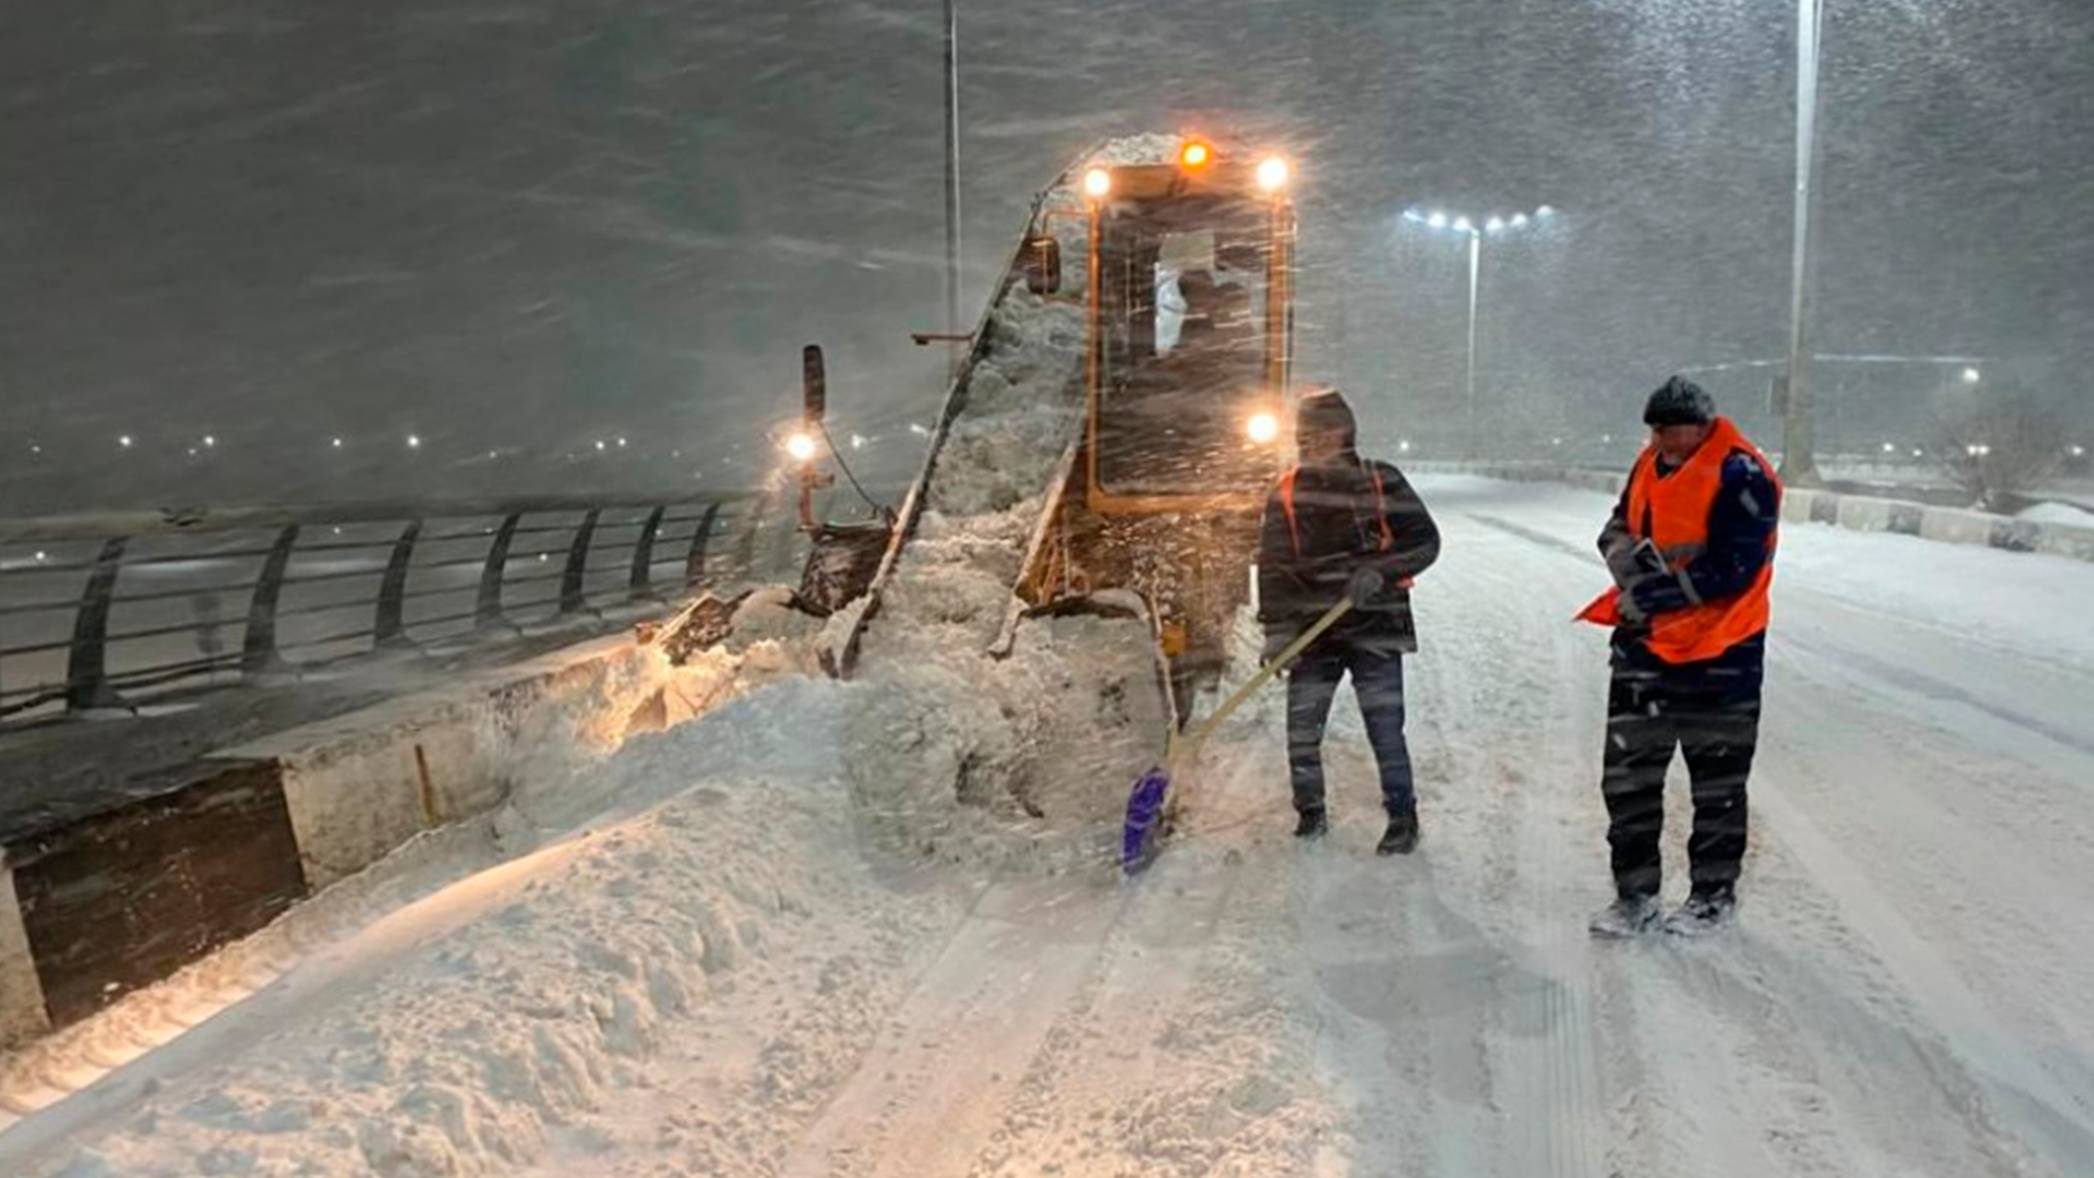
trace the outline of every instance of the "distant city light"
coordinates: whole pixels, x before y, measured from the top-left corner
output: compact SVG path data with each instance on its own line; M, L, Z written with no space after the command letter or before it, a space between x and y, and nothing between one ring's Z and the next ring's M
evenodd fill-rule
M34 555L35 561L41 563L47 561L47 552L43 550L37 550Z
M1398 448L1399 452L1409 452L1412 447L1411 441L1407 439L1401 439L1398 444Z
M215 447L216 443L215 435L206 434L202 439L202 444L207 448Z
M199 452L197 448L192 446L187 448L187 454L192 457L197 456Z
M912 433L919 436L928 437L931 432L928 428L919 423L911 422L908 427Z
M1413 207L1412 209L1406 209L1403 215L1404 219L1416 223L1422 223L1426 221L1425 215Z
M628 443L627 438L621 436L616 439L616 443L618 447L623 448L627 447Z
M861 434L853 433L850 437L850 445L853 450L861 450L870 444L870 439Z
M2086 450L2084 446L2080 444L2074 444L2069 447L2069 453L2075 458L2085 456Z
M1553 216L1556 211L1552 206L1544 204L1538 207L1535 215L1539 218L1545 219Z
M1966 447L1966 452L1969 456L1978 457L1988 456L1991 451L1990 445L1985 444L1971 444Z
M123 448L129 448L133 446L133 439L131 435L125 434L118 437L118 444Z
M1884 453L1894 453L1896 449L1895 443L1889 442L1885 442L1882 446Z
M406 445L412 449L421 447L421 440L418 435L410 434L406 438Z
M607 447L607 443L601 439L594 442L594 449L599 452L605 451Z
M1924 456L1924 451L1920 448L1914 448L1911 455L1915 458L1920 458Z
M1614 440L1612 433L1602 434L1602 443L1611 445Z
M539 562L545 562L548 558L546 553L541 552L536 555Z
M343 447L345 441L340 437L333 437L331 440L331 447L338 449Z
M29 447L30 452L34 455L37 455L41 453L41 445L33 442Z
M1554 437L1552 440L1552 445L1559 446L1563 445L1563 439L1560 437Z
M487 457L491 460L498 458L498 451L491 449L487 453Z
M1965 383L1978 383L1981 379L1981 374L1980 370L1974 367L1966 367L1962 373L1962 378Z

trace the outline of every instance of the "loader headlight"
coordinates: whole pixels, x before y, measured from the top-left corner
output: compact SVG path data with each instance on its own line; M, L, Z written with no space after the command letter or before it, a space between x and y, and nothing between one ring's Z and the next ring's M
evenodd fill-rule
M1212 149L1206 142L1191 139L1182 146L1180 154L1181 165L1189 170L1197 170L1207 165L1212 159Z
M1276 192L1287 185L1290 177L1290 169L1287 161L1275 155L1260 162L1256 170L1256 177L1259 187L1268 192Z
M1277 416L1269 412L1258 412L1249 417L1246 423L1246 433L1250 441L1258 445L1267 445L1279 438L1280 426Z
M787 454L796 461L804 463L812 460L818 452L818 447L813 437L804 431L796 431L786 438L784 448Z
M1084 190L1087 195L1095 199L1101 199L1111 192L1111 174L1107 169L1100 167L1092 167L1086 173L1084 179Z

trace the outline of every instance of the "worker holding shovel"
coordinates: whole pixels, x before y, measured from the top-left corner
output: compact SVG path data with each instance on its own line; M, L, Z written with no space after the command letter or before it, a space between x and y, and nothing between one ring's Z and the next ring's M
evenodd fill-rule
M1376 852L1407 855L1419 838L1413 777L1406 741L1402 656L1417 650L1409 583L1437 559L1440 543L1437 527L1424 504L1396 466L1358 455L1354 413L1337 389L1323 389L1304 396L1297 411L1296 436L1300 465L1280 477L1264 511L1258 562L1259 618L1266 632L1265 661L1279 657L1342 602L1352 607L1309 641L1288 672L1288 757L1298 837L1319 837L1329 829L1321 750L1326 723L1341 679L1348 671L1378 764L1382 797L1390 821Z

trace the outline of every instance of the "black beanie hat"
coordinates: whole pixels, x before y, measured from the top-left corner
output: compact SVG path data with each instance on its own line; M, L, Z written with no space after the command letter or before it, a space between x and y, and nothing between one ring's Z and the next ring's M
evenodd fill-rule
M1653 427L1712 423L1716 415L1713 399L1699 386L1676 374L1648 397L1643 419L1645 424Z
M1302 396L1297 409L1296 425L1297 437L1334 432L1342 435L1344 450L1349 451L1355 450L1357 427L1354 415L1343 395L1335 388L1326 387L1312 391Z

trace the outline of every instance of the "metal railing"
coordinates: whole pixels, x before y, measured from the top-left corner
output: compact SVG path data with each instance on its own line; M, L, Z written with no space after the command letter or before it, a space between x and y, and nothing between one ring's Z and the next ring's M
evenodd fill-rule
M752 495L737 492L628 497L507 499L98 514L0 521L0 718L28 712L135 708L146 694L214 683L267 681L379 653L524 626L697 590L720 572L714 542L738 520L755 523Z

